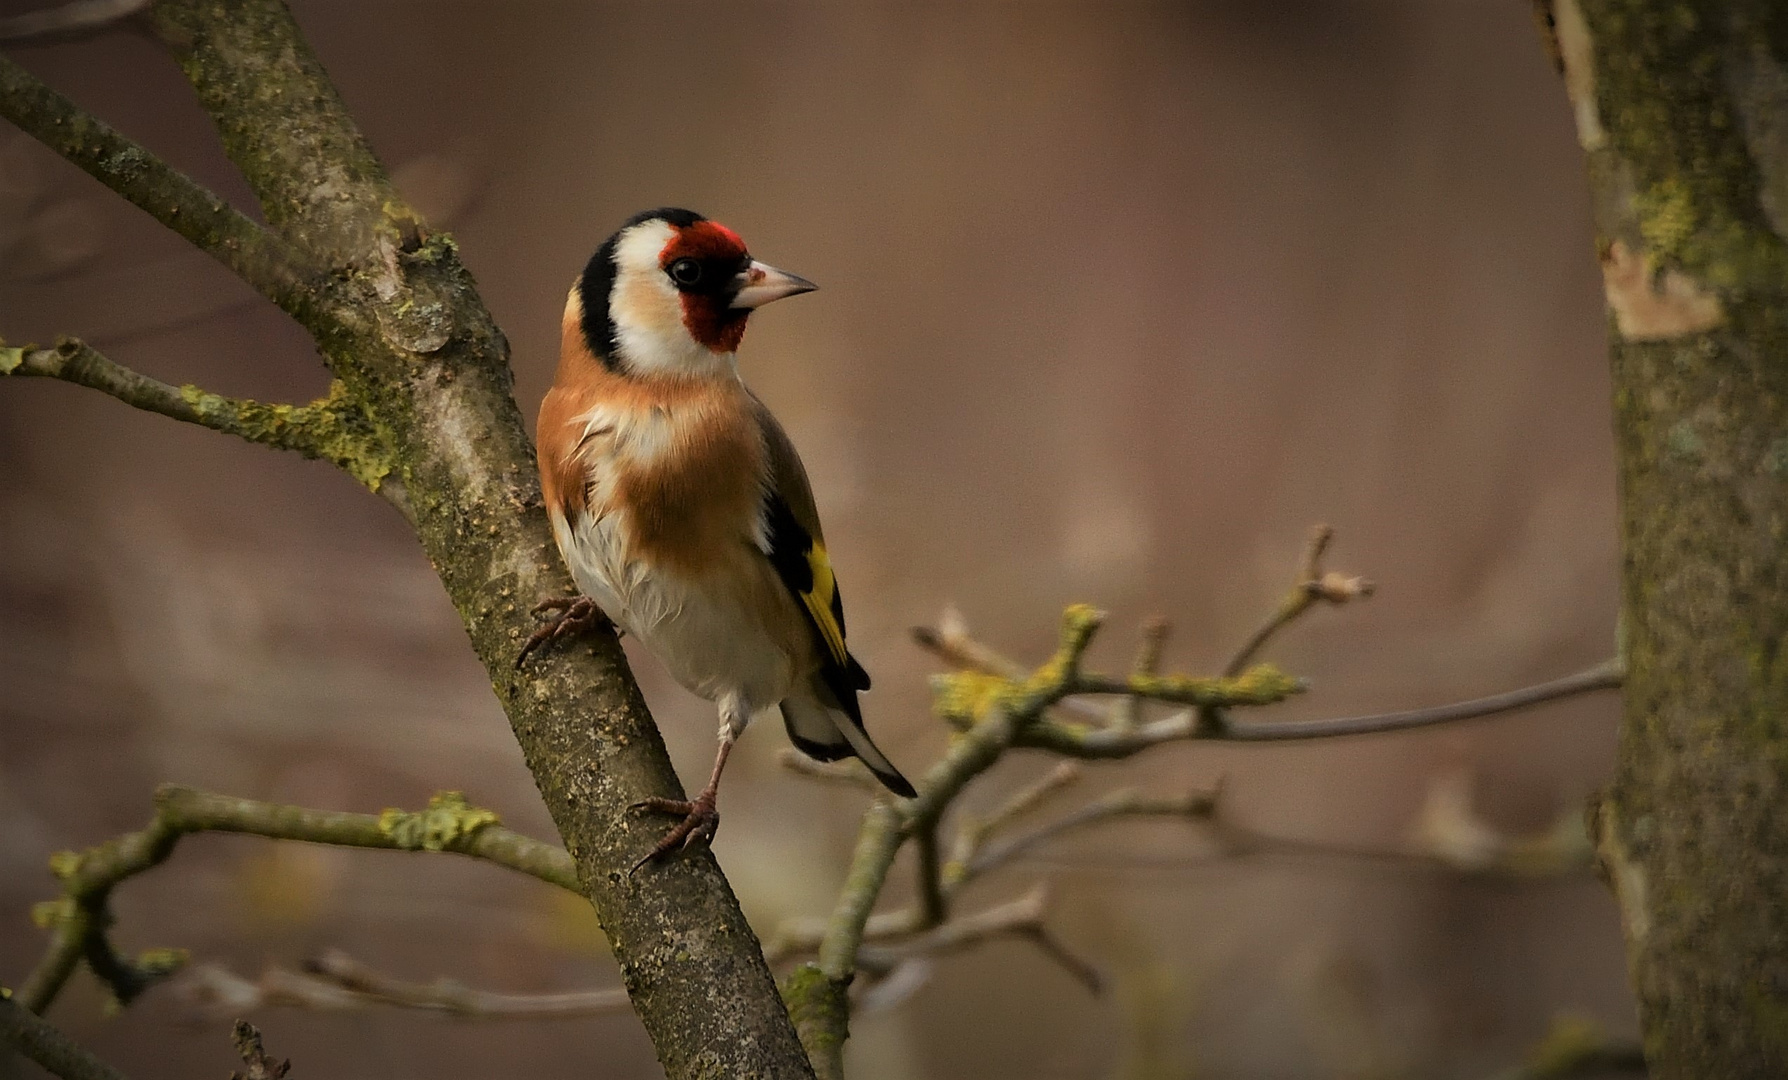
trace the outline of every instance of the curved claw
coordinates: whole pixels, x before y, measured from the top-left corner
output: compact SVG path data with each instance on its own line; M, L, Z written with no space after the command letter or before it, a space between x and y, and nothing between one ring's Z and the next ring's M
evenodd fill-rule
M515 662L515 668L520 669L530 654L543 645L610 621L605 614L589 597L550 597L543 600L531 610L534 615L543 615L553 611L558 613L543 623L525 642Z
M660 860L672 851L685 850L698 843L706 844L711 842L718 829L719 819L714 793L705 791L693 801L676 800L658 797L652 797L633 804L628 809L636 811L646 810L683 815L682 820L665 835L652 850L635 863L629 871L629 877L646 863Z

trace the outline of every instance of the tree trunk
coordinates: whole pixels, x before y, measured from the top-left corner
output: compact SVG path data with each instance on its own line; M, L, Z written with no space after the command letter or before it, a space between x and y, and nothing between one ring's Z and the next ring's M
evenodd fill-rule
M1732 1079L1788 1076L1788 654L1788 245L1788 6L1772 0L1558 0L1545 8L1587 159L1609 314L1623 541L1623 646L1627 673L1617 775L1593 814L1602 863L1620 905L1652 1076Z

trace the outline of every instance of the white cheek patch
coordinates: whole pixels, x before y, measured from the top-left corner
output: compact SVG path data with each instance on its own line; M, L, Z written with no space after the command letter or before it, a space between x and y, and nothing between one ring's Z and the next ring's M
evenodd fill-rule
M616 275L609 302L621 360L636 373L710 375L734 369L732 354L717 354L693 338L684 323L682 297L660 267L660 256L674 234L671 226L660 220L639 225L623 236L616 246Z

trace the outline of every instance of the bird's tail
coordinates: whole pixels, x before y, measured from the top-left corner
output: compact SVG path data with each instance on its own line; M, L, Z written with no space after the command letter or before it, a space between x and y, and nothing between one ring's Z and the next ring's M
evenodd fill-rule
M816 760L831 761L854 755L859 758L884 786L897 795L907 798L916 796L916 790L873 742L859 719L828 700L832 695L824 685L817 685L804 692L798 691L780 704L789 738L796 748Z

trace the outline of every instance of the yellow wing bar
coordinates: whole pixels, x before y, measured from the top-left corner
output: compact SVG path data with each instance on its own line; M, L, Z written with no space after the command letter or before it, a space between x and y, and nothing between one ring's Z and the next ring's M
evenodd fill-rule
M819 629L834 662L841 665L846 663L847 653L843 630L833 612L837 584L827 554L822 544L813 543L805 553L812 577L811 587L800 592L800 596L813 622Z

